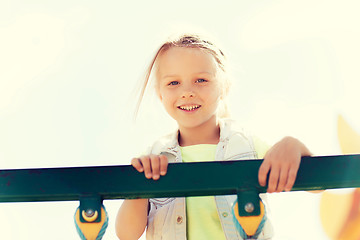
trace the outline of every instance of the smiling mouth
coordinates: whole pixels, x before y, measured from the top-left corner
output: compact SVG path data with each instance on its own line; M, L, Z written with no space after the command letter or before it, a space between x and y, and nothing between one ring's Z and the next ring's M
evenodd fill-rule
M200 105L181 105L183 106L179 106L177 107L181 110L188 111L193 111L200 108L202 106Z

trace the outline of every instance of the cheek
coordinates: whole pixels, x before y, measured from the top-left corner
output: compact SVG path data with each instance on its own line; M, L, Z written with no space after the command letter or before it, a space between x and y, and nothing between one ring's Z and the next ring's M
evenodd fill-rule
M161 91L160 90L159 95L160 100L165 107L171 105L173 103L174 99L174 94L169 91Z
M216 88L214 89L210 89L207 91L206 98L211 101L214 102L218 102L221 98L222 93L220 89L221 88Z

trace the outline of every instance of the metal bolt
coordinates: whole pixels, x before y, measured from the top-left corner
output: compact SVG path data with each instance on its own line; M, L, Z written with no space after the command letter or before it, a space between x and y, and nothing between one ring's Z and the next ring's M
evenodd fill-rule
M250 202L246 204L244 208L247 213L252 213L254 211L254 207L253 203Z
M93 217L95 215L95 211L92 209L87 209L85 213L86 217Z

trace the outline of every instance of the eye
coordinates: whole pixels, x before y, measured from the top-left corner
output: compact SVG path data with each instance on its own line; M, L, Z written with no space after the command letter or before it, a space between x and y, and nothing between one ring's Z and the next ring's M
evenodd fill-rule
M196 82L200 83L207 82L207 80L205 79L199 78L201 79L197 79Z
M167 84L170 86L177 85L180 83L177 81L171 81L171 82Z

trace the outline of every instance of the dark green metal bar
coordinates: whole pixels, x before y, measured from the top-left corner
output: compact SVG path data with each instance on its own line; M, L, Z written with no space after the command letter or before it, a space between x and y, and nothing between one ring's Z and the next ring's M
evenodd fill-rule
M248 160L246 161L235 161L169 164L167 175L156 181L146 179L143 173L139 173L131 166L111 166L35 169L0 170L0 202L62 201L83 200L99 197L101 200L108 199L158 198L163 197L179 197L234 194L254 196L267 191L257 183L258 170L262 160ZM360 187L360 155L342 155L340 156L303 157L293 191L317 190L326 189ZM251 200L255 207L255 212L239 211L244 215L253 215L257 213L256 209L257 203Z

